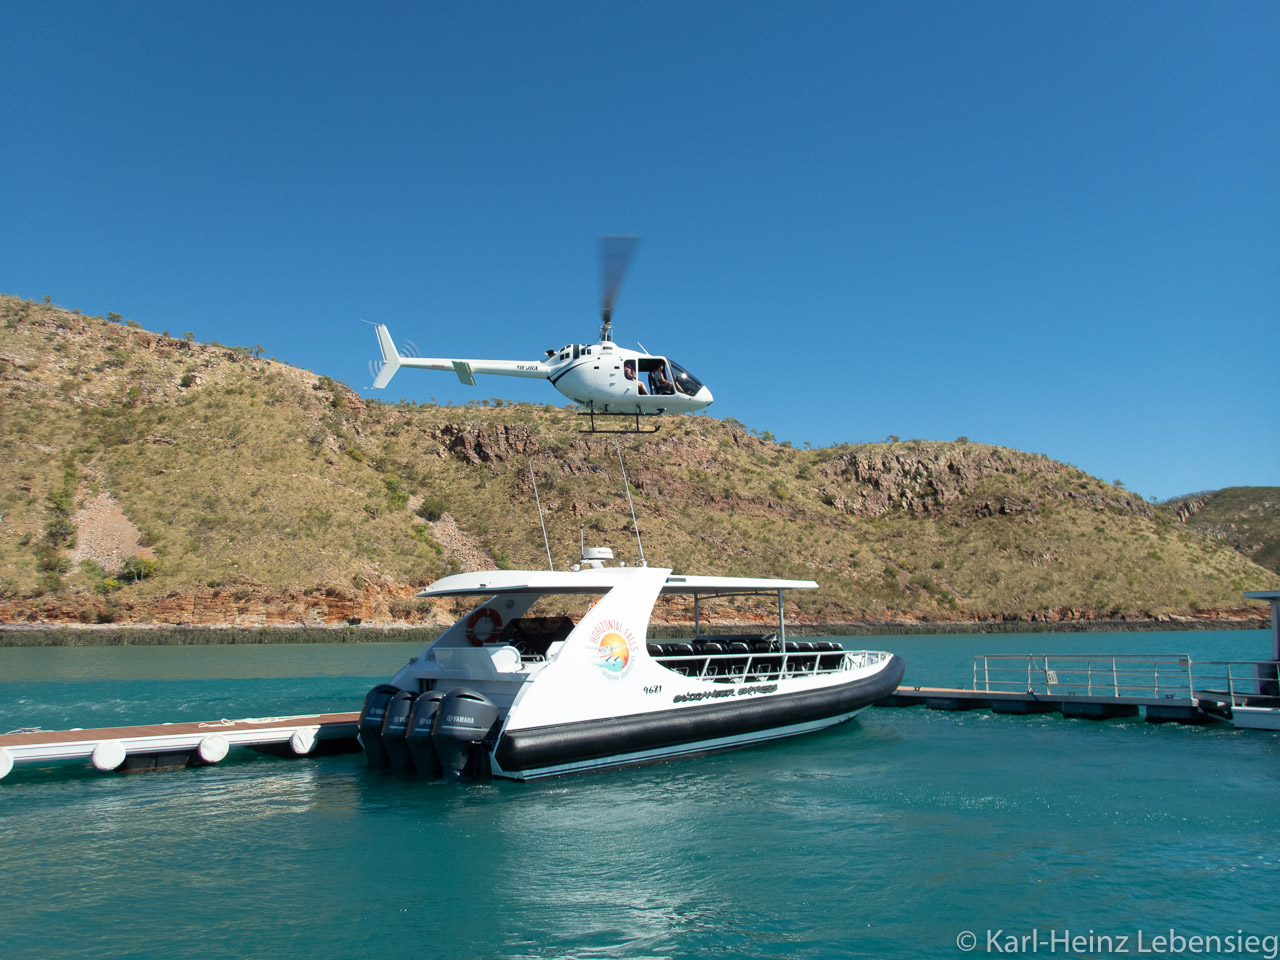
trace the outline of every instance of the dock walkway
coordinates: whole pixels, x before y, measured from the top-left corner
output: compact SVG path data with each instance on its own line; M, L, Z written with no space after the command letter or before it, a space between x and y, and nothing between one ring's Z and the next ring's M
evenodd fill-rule
M1022 715L1059 713L1064 716L1099 720L1112 718L1137 716L1141 710L1149 722L1207 723L1222 717L1200 701L1170 696L1160 698L1105 695L1075 695L999 692L958 688L900 687L896 692L876 703L876 707L901 707L923 705L932 709L950 711L988 709L995 713Z
M1187 655L1021 655L975 656L971 688L902 687L875 705L885 707L921 706L948 711L987 709L999 714L1051 714L1099 720L1143 714L1148 722L1207 723L1222 720L1243 728L1280 729L1280 686L1277 661L1194 661Z
M217 763L226 757L231 747L246 747L278 754L300 756L356 750L358 712L298 716L171 723L121 727L59 731L26 730L0 735L0 779L16 766L88 759L97 770L130 772Z

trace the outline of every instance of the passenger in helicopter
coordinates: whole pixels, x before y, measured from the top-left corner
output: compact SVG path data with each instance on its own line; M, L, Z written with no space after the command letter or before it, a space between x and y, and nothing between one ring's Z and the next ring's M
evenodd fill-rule
M638 382L636 374L634 361L625 361L623 365L624 375L627 380L636 382L638 395L648 395L648 391L643 383Z

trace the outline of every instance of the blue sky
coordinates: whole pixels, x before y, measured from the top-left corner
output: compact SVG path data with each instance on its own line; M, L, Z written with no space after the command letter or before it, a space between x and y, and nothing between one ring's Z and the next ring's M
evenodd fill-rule
M803 446L886 438L972 439L1050 455L1153 498L1238 484L1280 485L1276 361L1280 315L1280 5L1250 2L824 2L86 3L10 0L1 7L0 148L0 290L98 314L116 311L150 328L252 347L365 390L377 344L361 319L383 322L426 355L531 359L566 342L592 342L598 329L598 234L642 235L614 317L618 341L671 355L709 385L717 398L709 412ZM384 396L459 403L483 396L562 403L550 385L492 377L469 389L448 375L403 370Z

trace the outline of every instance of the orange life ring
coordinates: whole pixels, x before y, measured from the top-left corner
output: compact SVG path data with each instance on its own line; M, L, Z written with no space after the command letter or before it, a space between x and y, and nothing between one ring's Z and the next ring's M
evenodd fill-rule
M485 607L472 612L467 620L465 630L466 635L471 644L475 646L480 646L491 640L496 640L503 626L503 622L499 613L495 610Z

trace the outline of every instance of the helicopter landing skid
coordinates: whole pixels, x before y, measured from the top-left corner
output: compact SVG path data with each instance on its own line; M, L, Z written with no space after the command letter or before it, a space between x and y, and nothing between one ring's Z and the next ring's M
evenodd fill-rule
M640 423L641 416L655 416L659 414L650 414L615 412L599 412L594 410L594 405L590 405L587 411L581 412L577 415L590 417L590 427L579 432L592 433L652 434L660 431L660 425L654 425L651 429L641 428ZM634 427L621 429L603 428L597 428L595 421L596 416L603 417L619 417L634 418L635 422Z

